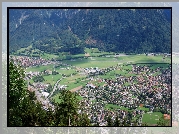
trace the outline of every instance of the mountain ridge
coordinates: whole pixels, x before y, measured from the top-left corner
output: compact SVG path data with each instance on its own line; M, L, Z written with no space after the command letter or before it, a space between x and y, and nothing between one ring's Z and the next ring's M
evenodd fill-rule
M43 46L47 43L42 40L50 40L54 39L57 43L48 47L52 47L54 46L59 47L58 52L67 51L74 48L83 49L78 53L82 53L84 47L97 47L102 50L106 51L119 52L133 53L154 52L164 52L171 53L171 29L170 14L171 10L153 9L131 9L105 9L71 9L67 10L47 9L31 9L27 10L22 10L10 11L10 53L14 52L23 47L27 47L32 44L34 48L40 47L38 46L38 42L43 42L39 45ZM96 42L86 43L88 39L94 40ZM48 52L54 53L54 51L50 51Z

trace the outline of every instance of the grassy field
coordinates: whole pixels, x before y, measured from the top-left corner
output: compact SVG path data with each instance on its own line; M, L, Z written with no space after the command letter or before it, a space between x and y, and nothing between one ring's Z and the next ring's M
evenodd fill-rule
M111 110L115 110L118 109L127 111L131 111L133 110L129 110L129 109L125 107L112 104L106 104L105 107L105 109Z
M47 65L43 66L43 65L35 67L30 67L25 70L27 72L31 72L29 71L34 72L39 71L40 72L46 70L54 71L52 70L54 70L53 67L55 65L49 64L51 65Z
M119 67L119 69L118 70L114 70L109 72L104 75L100 75L99 77L106 79L108 78L113 79L117 78L115 77L119 75L120 75L128 77L131 76L136 76L136 74L130 73L128 73L132 70L132 66L131 65L128 65L124 66Z
M146 113L144 114L142 119L142 123L147 123L148 125L157 124L157 123L159 120L157 119L159 119L164 116L163 115L161 112L155 112L153 113Z
M45 59L49 60L47 59L51 60L53 58L54 59L58 57L58 55L51 54L45 53L44 54L40 54L41 58Z
M55 75L53 75L43 76L45 80L44 83L49 83L53 86L58 80L62 78L63 77L59 74Z
M110 110L119 109L120 107L120 106L112 104L107 104L106 103L105 108Z
M91 67L106 68L106 67L115 66L119 63L112 60L109 60L109 58L103 58L103 60L101 59L100 61L96 61L95 57L91 58L93 59L87 58L89 59L83 59L79 60L81 59L76 59L75 61L65 60L61 62L72 65L78 67L86 68Z
M88 80L82 81L80 80L83 78L85 78L85 76L78 75L74 75L74 76L67 77L58 83L61 85L67 85L67 88L65 89L70 90L77 87L82 86L80 85L85 86L87 81Z
M104 82L102 82L94 81L91 83L96 86L102 86L106 83Z
M122 57L124 61L128 62L139 63L171 63L171 58L167 57L167 59L166 57L164 61L163 58L164 57L160 55L158 56L147 56L143 54L139 55L132 55L124 56ZM121 58L120 56L119 58Z
M139 110L141 110L145 111L145 109L148 113L149 112L149 108L141 107L136 108Z
M54 70L62 74L68 75L72 74L76 72L74 69L68 69L70 70L65 69L57 68Z

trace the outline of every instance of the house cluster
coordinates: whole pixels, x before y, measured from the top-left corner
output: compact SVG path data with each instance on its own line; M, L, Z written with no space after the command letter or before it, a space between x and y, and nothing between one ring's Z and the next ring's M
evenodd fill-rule
M31 79L36 76L40 75L40 72L35 72L29 71L31 72L26 72L25 75L27 80L30 79Z
M45 59L34 57L20 56L13 56L9 58L13 59L16 63L20 62L20 63L23 67L27 67L36 66L44 64L44 65L51 64L51 61Z
M171 113L171 67L170 67L164 71L163 70L163 69L159 67L155 69L152 69L146 66L133 66L133 68L130 73L136 74L140 74L136 76L125 77L127 76L120 76L118 77L114 80L106 79L102 79L99 81L104 82L105 82L105 85L99 87L89 83L83 88L77 91L86 101L87 99L86 103L85 101L86 107L91 107L92 110L89 113L91 121L92 121L100 123L105 124L106 120L105 121L105 116L108 116L109 111L104 109L105 104L113 104L121 107L117 113L118 115L123 113L123 116L120 116L122 120L128 112L127 111L129 110L121 110L123 106L124 107L128 109L135 109L131 116L135 117L137 114L142 116L143 112L137 109L141 103L145 105L143 106L150 109L148 110L152 112L155 110L157 111L159 109L164 111L164 113ZM112 116L115 121L116 114ZM140 125L141 121L141 118L138 119ZM98 78L91 78L91 80L95 80ZM162 72L156 75L151 75L157 73ZM112 71L115 68L111 68ZM126 83L130 83L127 86ZM94 102L96 103L91 103ZM108 111L107 113L105 112Z
M67 88L67 85L62 85L58 84L58 88L59 90L63 90Z
M36 89L40 89L42 91L48 87L49 85L50 84L40 83L33 83L33 85Z
M100 69L97 67L92 67L90 68L84 68L84 70L83 70L85 74L90 75L99 75Z
M38 101L42 103L44 109L47 110L48 108L52 108L53 111L54 109L54 105L52 105L50 101L47 97L49 96L49 93L44 91L44 90L47 86L48 85L44 85L42 86L41 84L37 84L37 86L41 88L41 89L42 90L37 90L37 88L33 86L28 85L30 86L28 86L28 90L32 92L34 91ZM42 88L43 86L44 88L43 90Z

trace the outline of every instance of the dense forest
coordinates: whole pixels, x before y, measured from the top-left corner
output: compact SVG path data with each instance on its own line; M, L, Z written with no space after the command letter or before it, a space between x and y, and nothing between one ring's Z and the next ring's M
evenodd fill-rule
M39 49L44 52L57 54L61 52L70 52L71 54L75 54L84 53L84 47L97 47L99 50L111 52L138 53L154 52L171 53L171 9L9 9L9 47L10 53L16 52L18 49L27 47L30 45L32 45L34 49Z

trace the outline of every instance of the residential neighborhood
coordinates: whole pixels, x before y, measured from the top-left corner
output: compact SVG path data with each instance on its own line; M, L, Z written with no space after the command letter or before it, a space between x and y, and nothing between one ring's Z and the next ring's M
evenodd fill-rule
M61 90L66 90L69 84L61 84L60 81L65 78L70 78L77 74L86 78L81 79L81 81L86 81L85 85L78 87L74 90L73 89L70 91L76 92L83 98L80 102L81 108L78 113L87 113L88 117L93 125L97 123L101 126L106 126L108 121L108 117L111 117L112 122L116 122L116 119L120 120L121 125L122 124L126 123L132 126L136 124L140 126L144 124L143 120L143 116L147 113L151 113L160 112L163 114L163 118L167 120L170 119L171 111L171 66L169 66L165 69L158 67L154 69L152 66L132 64L128 61L126 65L119 64L118 65L105 68L92 67L86 68L81 68L67 64L46 60L39 58L30 58L21 56L17 58L12 57L16 62L20 61L22 66L27 67L39 66L43 66L48 64L57 65L63 65L62 70L68 70L71 68L75 68L77 73L72 73L68 75L56 73L54 74L60 78L56 83L52 89L47 91L49 84L41 82L34 83L30 83L30 87L37 90L36 91L45 108L49 107L48 102L51 106L50 98L56 94ZM36 77L47 75L52 75L54 71L59 71L54 69L52 71L47 68L46 70L42 71L34 71L26 72L26 80L30 80ZM104 76L111 73L119 71L129 74L127 76L115 73L114 73L112 77L106 78ZM156 119L158 116L156 114Z

